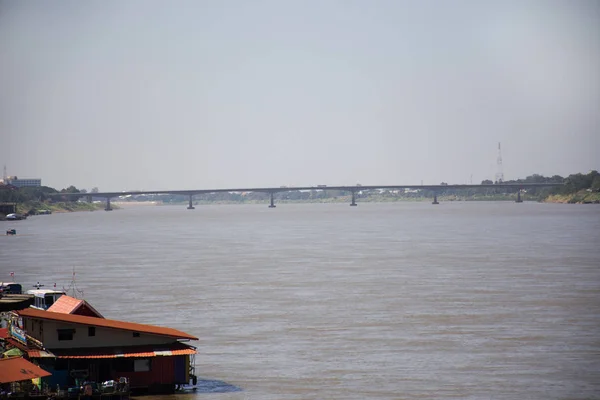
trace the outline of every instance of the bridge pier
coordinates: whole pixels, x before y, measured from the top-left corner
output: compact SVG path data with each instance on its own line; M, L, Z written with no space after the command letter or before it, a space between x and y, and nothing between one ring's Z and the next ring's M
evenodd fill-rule
M110 203L110 199L108 196L106 199L106 204L105 211L112 211L111 205Z
M187 208L188 210L192 210L196 208L193 205L193 196L191 193L189 196L189 204Z
M86 195L86 200L88 203L92 203L92 197L93 196L89 195L87 197Z
M515 202L518 203L522 203L523 201L521 197L521 191L520 188L517 192L517 198Z
M437 197L437 193L434 194L434 199L432 203L434 205L438 205L439 203Z
M350 206L357 206L356 202L355 201L355 192L353 189L351 192L352 199L351 197L351 202Z
M270 205L267 207L271 208L275 208L276 207L274 203L274 194L272 191L270 194Z

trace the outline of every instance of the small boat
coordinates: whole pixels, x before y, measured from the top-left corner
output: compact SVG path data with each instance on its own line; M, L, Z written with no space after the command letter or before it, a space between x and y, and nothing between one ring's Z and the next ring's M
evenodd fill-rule
M6 235L16 235L16 229L10 229L6 231Z
M22 285L14 282L0 282L0 290L1 290L3 294L22 294Z
M30 307L38 309L46 310L56 302L61 296L66 294L66 292L62 290L50 289L40 289L45 285L38 283L34 287L35 289L27 291L27 294L34 295L34 304Z

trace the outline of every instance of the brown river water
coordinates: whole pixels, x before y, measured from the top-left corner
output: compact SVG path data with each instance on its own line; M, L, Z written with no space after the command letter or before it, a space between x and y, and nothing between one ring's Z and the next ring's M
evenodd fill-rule
M198 336L196 366L202 384L196 394L151 397L156 400L268 399L600 399L600 207L593 205L570 205L500 202L453 202L434 206L428 203L358 204L279 204L275 210L262 205L208 205L187 211L185 206L130 207L119 210L35 216L24 221L0 222L2 229L16 228L20 236L0 238L0 280L7 280L10 270L26 288L37 282L67 287L75 267L78 287L84 290L84 297L106 317L174 327Z

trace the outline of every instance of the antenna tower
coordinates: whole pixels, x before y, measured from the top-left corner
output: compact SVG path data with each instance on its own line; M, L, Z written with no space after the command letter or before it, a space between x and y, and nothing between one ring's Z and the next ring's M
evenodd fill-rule
M503 167L502 163L501 146L500 141L498 144L497 169L497 171L495 177L496 184L497 183L502 183L504 180Z
M3 172L3 182L6 182L7 178L6 165L4 165Z
M75 269L73 266L72 280L68 288L65 289L63 285L63 291L68 294L70 291L72 295L72 297L77 298L78 293L83 299L83 290L78 289L76 285L76 281L75 277L76 273L75 274Z

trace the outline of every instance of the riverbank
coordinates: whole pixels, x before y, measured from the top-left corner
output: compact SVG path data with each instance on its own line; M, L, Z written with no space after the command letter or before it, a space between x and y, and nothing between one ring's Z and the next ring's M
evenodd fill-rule
M600 193L596 192L584 192L568 195L555 195L543 198L522 193L522 201L546 203L577 204L587 204L600 203ZM478 194L466 196L454 195L442 195L438 196L438 202L483 201L487 202L500 201L516 201L516 194L496 194L490 195ZM382 203L405 202L433 202L433 197L423 197L393 196L377 195L379 196L359 197L355 198L357 203ZM275 204L302 204L325 203L351 203L351 196L338 196L326 198L304 199L279 199L275 195ZM246 204L269 204L269 199L243 200L195 200L192 204L196 206L205 205L223 205ZM116 203L123 207L136 206L145 206L154 205L158 206L179 205L183 206L189 203L186 201L172 202L148 201L150 202L138 201L132 202L122 202Z
M573 194L561 195L551 195L543 201L550 203L573 204L600 204L600 192L589 192L585 190Z
M401 202L405 203L426 202L432 202L434 197L415 196L411 196L375 195L377 196L359 197L355 198L357 203L392 203ZM472 196L444 195L438 196L438 202L475 201L516 201L516 194L495 194L493 195L476 195ZM308 199L280 199L275 196L275 204L310 204L351 203L351 196L347 196L335 196L322 198ZM217 205L254 204L263 205L269 203L269 199L246 199L242 200L193 200L193 206L210 205ZM116 203L124 207L130 206L147 205L167 206L171 205L184 206L188 205L188 201L168 202L153 201L151 202L136 201L134 202L124 202ZM523 198L527 201L540 201L536 198Z
M26 202L17 205L17 214L33 214L42 210L47 210L53 213L62 213L104 210L105 206L104 202L89 203L85 202L60 202L56 203ZM553 195L541 200L523 193L523 200L549 203L572 204L600 204L600 192L593 192L581 191L575 194L563 195ZM438 196L438 202L475 201L516 201L515 194L495 194L493 195L482 195L460 196L456 195ZM421 202L430 202L434 199L427 197L413 197L377 195L366 197L357 197L356 202L361 203ZM351 203L351 196L334 196L327 198L305 199L292 200L288 199L275 199L276 204L330 203ZM113 209L122 208L173 205L187 205L187 202L134 201L110 202ZM194 201L194 205L263 204L268 204L268 199L260 200L229 201L225 200L213 201L202 200Z
M106 204L102 203L72 202L43 203L45 202L26 202L17 204L17 213L22 214L34 214L42 210L47 210L53 213L63 213L85 211L90 211L103 210Z
M124 207L146 206L152 206L161 205L164 203L157 201L120 201L116 202L111 202L111 207L115 208Z

